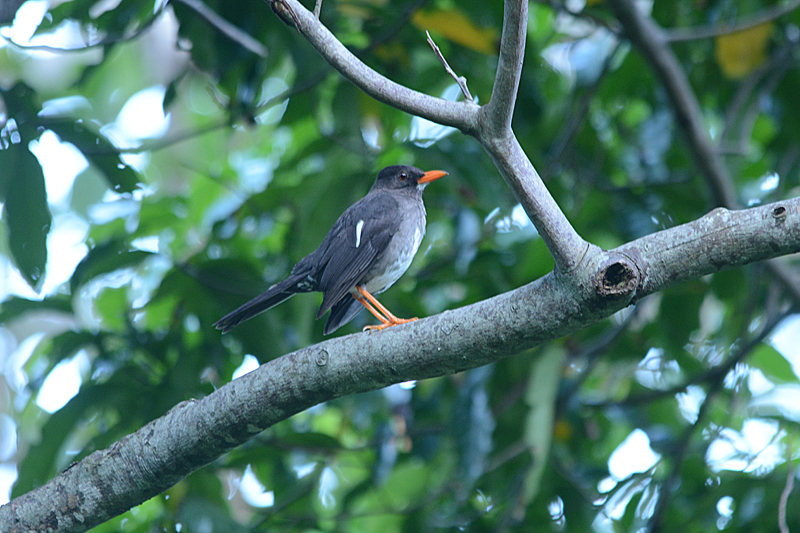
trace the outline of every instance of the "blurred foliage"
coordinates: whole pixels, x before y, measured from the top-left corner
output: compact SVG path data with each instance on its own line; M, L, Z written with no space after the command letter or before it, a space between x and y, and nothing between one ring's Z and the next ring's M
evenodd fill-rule
M113 443L184 400L200 397L229 381L245 360L266 361L321 340L322 322L313 320L320 295L301 295L222 336L210 324L285 275L293 264L315 248L338 215L367 191L378 169L397 162L447 170L451 176L427 189L428 234L411 269L381 300L399 316L426 316L481 300L532 281L552 270L552 259L476 141L375 103L331 70L299 35L280 21L264 2L209 0L205 6L267 47L267 58L258 57L224 34L186 2L72 0L50 10L36 33L43 38L71 32L82 40L76 51L52 52L5 44L0 50L0 198L3 202L0 251L12 266L0 313L0 348L5 366L0 403L16 426L16 450L0 458L19 468L12 496L22 495L88 454ZM470 372L331 401L278 424L165 492L94 531L590 531L634 531L656 520L663 530L775 531L789 463L798 457L797 378L797 353L778 352L768 337L794 302L758 264L693 281L646 299L617 316L539 349ZM644 59L602 25L616 26L601 2L574 13L558 3L530 5L527 54L513 128L571 222L587 240L607 248L699 217L716 205L696 168L662 89ZM673 44L746 206L795 195L799 188L798 11L743 33ZM501 2L342 0L323 3L321 19L358 57L384 75L426 93L456 99L458 91L424 40L427 29L480 103L490 99L503 14ZM653 16L665 29L729 24L773 6L765 0L697 2L655 2ZM80 392L52 415L37 407L37 396L56 364L86 360ZM47 169L64 165L40 149L49 134L84 161L65 202L54 200ZM139 134L125 130L125 104L156 89L168 128ZM85 229L78 266L57 254L68 222L78 220ZM67 267L66 282L36 296L46 278ZM800 525L800 506L792 493L787 510L789 524ZM371 320L364 312L343 333L357 331Z

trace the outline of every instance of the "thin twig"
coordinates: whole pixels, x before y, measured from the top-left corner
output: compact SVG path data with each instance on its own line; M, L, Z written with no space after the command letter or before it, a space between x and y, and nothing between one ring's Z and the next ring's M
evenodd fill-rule
M267 56L268 52L265 46L242 30L229 22L216 13L200 0L177 0L194 11L203 18L224 35L248 50L263 58Z
M785 5L776 5L763 11L755 16L737 24L710 26L690 28L678 28L665 30L665 39L669 42L678 42L710 38L734 33L748 29L780 18L794 10L800 7L800 0L795 0L790 3Z
M793 490L795 473L795 466L792 460L790 450L787 460L787 469L788 467L786 483L781 494L778 512L778 522L781 533L790 533L786 518L786 514L787 504L789 496Z
M452 69L443 55L440 49L433 40L428 31L426 30L427 41L444 67L447 73L451 75L459 86L466 100L474 104L474 100L467 87L466 78L462 76L458 76Z
M322 0L316 0L315 8L314 9L313 13L317 20L321 19L320 18L321 8L322 4Z
M620 400L597 402L584 402L584 405L596 408L605 408L611 406L618 406L643 405L667 397L671 397L684 392L689 386L704 383L714 382L724 377L739 363L743 361L785 318L798 311L796 307L784 311L773 317L767 322L758 335L752 338L746 343L736 348L723 363L708 369L675 386L666 389L656 390L630 396Z
M7 42L15 48L26 51L44 51L58 54L59 53L82 52L89 49L110 46L122 42L127 42L135 40L142 35L159 19L163 12L163 9L154 13L151 17L147 19L129 35L120 35L113 37L106 37L96 42L82 46L73 48L65 48L46 45L29 45L18 43L8 38L4 38Z
M724 376L718 376L712 384L703 402L700 404L695 422L686 428L675 444L675 451L672 455L672 467L669 473L662 483L648 528L649 533L659 533L662 529L666 515L666 511L673 496L673 492L677 485L681 467L688 451L691 438L705 421L705 417L713 400L721 389L724 383Z
M612 52L607 55L600 73L595 81L588 89L584 95L577 111L566 121L552 143L547 165L542 173L543 180L547 181L560 166L562 157L570 148L577 136L577 132L587 123L586 117L596 94L609 71L613 59L623 43L620 39Z

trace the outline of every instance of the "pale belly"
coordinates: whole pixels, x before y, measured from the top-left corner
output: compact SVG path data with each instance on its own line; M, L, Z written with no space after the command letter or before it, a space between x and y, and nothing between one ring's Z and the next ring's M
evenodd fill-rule
M399 239L393 239L383 255L365 275L362 279L368 280L364 285L367 291L372 294L377 294L386 290L392 285L406 272L416 255L425 233L425 228L423 224L421 227L415 228L412 246L403 246ZM389 257L396 257L396 261L390 262L385 259Z

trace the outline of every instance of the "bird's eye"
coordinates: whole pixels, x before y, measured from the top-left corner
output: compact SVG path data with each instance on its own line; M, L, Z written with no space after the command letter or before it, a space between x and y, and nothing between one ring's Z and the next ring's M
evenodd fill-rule
M408 177L408 174L405 172L401 172L398 176L398 177L401 181L405 181Z

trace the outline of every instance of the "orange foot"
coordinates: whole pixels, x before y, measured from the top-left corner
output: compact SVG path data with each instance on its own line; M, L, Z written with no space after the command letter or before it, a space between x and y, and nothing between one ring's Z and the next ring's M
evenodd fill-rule
M379 331L389 327L412 322L419 319L416 317L408 319L404 319L398 318L393 316L394 320L388 320L379 325L369 325L364 327L361 331Z
M362 331L378 331L393 326L415 321L419 319L415 317L410 319L402 319L397 317L390 312L371 294L363 286L357 286L356 289L360 295L352 295L357 300L369 311L380 320L381 324L364 327Z

